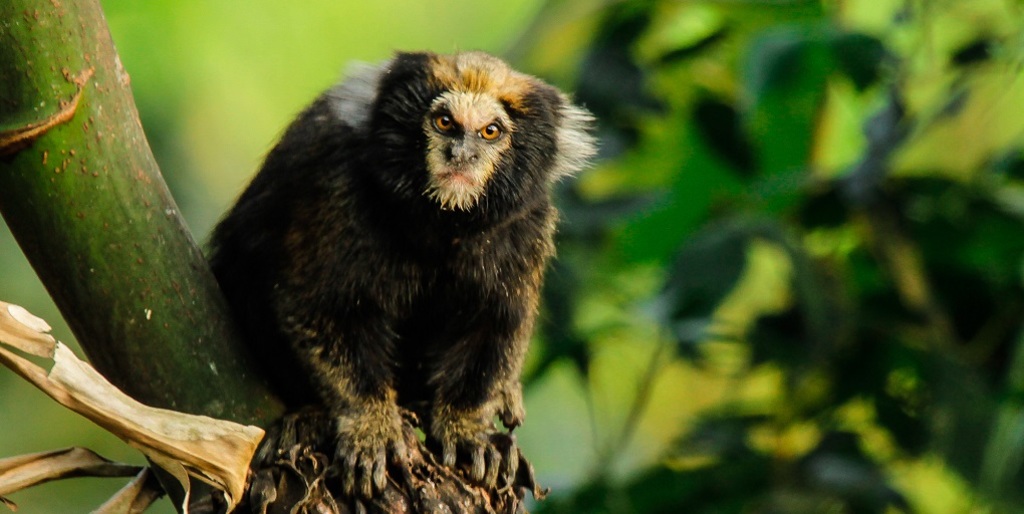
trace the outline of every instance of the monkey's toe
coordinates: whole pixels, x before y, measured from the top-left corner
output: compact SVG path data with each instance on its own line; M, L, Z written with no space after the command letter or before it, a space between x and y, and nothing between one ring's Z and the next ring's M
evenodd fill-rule
M376 492L382 491L386 484L386 473L378 474L376 470L386 467L386 462L375 449L356 448L350 445L343 444L339 446L337 460L343 493L348 496L359 496L365 498L372 498Z
M501 475L504 479L502 484L507 485L512 484L518 471L520 460L520 452L514 435L501 433L496 433L491 436L491 443L497 450L500 454L502 467L501 471Z
M513 483L519 466L519 452L513 435L497 432L460 438L452 437L441 441L442 461L446 466L454 468L461 467L471 481L478 483L490 489L507 486Z
M383 491L388 486L388 464L393 464L405 474L409 463L409 457L401 426L401 420L396 416L394 420L364 419L355 419L343 418L339 419L338 443L335 461L340 475L342 492L349 497L356 496L369 499Z

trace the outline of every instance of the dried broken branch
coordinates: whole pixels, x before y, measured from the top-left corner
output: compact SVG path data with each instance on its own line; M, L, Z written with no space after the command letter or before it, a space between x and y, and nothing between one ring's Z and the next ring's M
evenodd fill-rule
M144 512L150 505L164 494L163 490L150 468L145 468L130 482L96 510L93 514L138 514Z
M140 472L142 468L110 461L85 448L74 447L58 450L0 459L0 502L13 507L13 501L2 499L3 496L47 482L60 479L85 476L104 477L122 477L133 476Z
M18 306L0 302L0 362L17 373L64 406L84 416L127 442L177 479L188 496L190 475L214 486L226 493L226 503L230 509L241 499L245 488L248 466L264 433L260 428L211 418L149 407L133 400L108 382L90 366L77 358L70 350L47 333L49 325ZM52 358L53 366L48 372L27 358L17 354L15 349L38 357Z

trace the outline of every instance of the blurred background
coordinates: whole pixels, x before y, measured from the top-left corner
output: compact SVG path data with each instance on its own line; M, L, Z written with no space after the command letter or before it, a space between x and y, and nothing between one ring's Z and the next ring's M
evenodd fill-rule
M487 3L448 0L347 3L313 0L289 7L279 2L193 2L104 0L103 5L155 156L197 240L201 242L246 183L290 119L355 61L380 61L397 49L488 50L574 94L598 118L601 154L596 167L557 187L562 214L558 260L549 271L541 324L526 367L528 421L516 434L552 496L531 510L544 513L993 513L1024 512L1024 2L1017 0L537 0ZM0 369L0 457L79 444L118 461L141 462L135 452ZM70 343L71 335L5 227L0 226L0 296L50 321L58 338ZM116 479L76 479L12 495L23 513L86 512L123 485ZM174 512L165 500L152 512Z

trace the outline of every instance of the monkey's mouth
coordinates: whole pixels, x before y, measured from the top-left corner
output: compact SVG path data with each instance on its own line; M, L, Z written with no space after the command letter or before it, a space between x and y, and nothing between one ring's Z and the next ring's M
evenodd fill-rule
M427 195L441 204L442 209L448 209L467 210L473 207L483 193L485 180L471 169L457 168L452 167L431 175L427 191Z
M456 168L455 169L451 169L439 174L438 179L442 182L473 187L480 185L480 181L470 169Z

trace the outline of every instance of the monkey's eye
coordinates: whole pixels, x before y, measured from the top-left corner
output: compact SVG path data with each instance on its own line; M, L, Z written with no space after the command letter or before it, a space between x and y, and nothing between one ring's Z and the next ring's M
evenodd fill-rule
M482 138L489 141L493 141L498 139L502 134L502 130L500 126L496 122L488 125L483 129L479 133Z
M455 125L454 119L450 115L446 114L439 114L434 116L433 123L436 129L442 132L448 132L454 129Z

